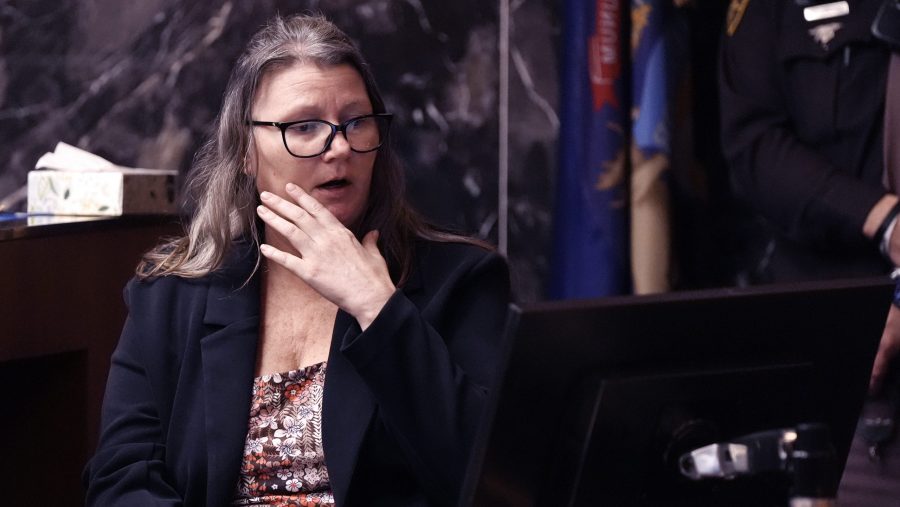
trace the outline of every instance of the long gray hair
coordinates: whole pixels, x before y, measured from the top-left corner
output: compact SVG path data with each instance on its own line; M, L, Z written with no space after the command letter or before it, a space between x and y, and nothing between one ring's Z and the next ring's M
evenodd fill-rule
M136 272L139 278L173 275L190 278L202 277L221 267L234 241L240 239L250 240L258 248L260 237L255 208L259 202L254 178L247 170L253 139L248 123L258 84L266 73L298 63L309 63L326 66L348 64L357 70L363 79L375 113L385 113L385 105L369 68L359 51L347 35L321 15L295 15L285 18L277 16L253 36L233 70L227 85L221 110L214 124L214 131L197 154L186 189L186 199L195 204L185 236L168 240L145 254ZM445 241L459 241L482 244L476 240L440 231L426 223L410 208L405 199L403 169L387 141L376 155L367 207L360 224L354 232L358 236L376 228L380 233L379 245L388 262L394 280L401 285L411 270L413 242L417 238Z

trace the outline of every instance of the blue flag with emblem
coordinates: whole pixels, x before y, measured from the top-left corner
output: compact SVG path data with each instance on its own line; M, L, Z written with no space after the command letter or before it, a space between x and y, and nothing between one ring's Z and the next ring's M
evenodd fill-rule
M625 293L629 290L630 278L627 239L626 132L629 107L624 103L623 58L622 14L619 0L565 0L561 90L560 164L557 181L554 227L554 247L549 295L554 299L587 298Z
M662 292L670 289L670 195L667 175L670 170L671 119L670 110L684 58L685 26L675 11L672 0L631 0L631 93L632 144L630 152L630 227L631 265L634 292L640 294Z

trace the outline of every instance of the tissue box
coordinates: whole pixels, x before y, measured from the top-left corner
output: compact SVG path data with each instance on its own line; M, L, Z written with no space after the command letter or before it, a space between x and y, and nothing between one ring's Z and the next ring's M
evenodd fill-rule
M27 209L29 213L46 213L72 215L95 215L114 216L126 214L174 214L177 210L175 200L175 170L128 169L122 168L117 170L87 171L36 170L28 172L28 202Z

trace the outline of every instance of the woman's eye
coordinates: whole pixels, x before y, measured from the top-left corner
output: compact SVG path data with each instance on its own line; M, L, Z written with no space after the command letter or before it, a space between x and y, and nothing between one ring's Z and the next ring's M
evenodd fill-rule
M350 121L347 126L348 129L357 129L365 126L371 121L371 117L363 117L361 118L357 118Z
M306 134L314 132L317 130L317 124L310 122L301 123L292 125L288 128L289 132L296 134Z

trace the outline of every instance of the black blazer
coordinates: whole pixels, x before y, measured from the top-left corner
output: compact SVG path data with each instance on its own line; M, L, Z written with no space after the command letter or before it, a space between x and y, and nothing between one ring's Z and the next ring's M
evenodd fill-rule
M416 249L416 266L406 286L395 293L365 333L351 316L339 310L334 327L323 401L323 437L327 468L337 505L447 506L456 503L475 431L493 377L509 296L508 269L500 256L467 244L421 242ZM254 276L245 284L255 262L255 251L245 243L236 248L224 269L198 280L167 276L148 282L131 281L124 291L130 312L112 361L103 407L100 443L84 474L88 505L228 505L234 497L247 429L259 327L259 276Z

